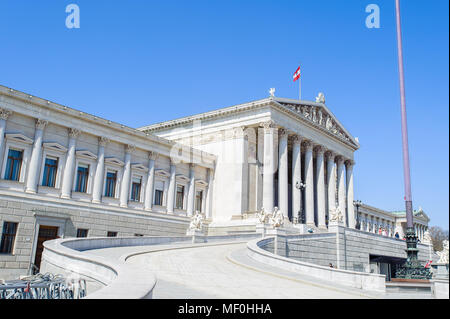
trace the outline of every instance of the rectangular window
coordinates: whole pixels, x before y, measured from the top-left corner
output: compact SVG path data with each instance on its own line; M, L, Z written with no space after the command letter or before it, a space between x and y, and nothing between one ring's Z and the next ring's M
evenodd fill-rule
M77 172L76 186L75 191L77 192L86 193L87 191L87 185L89 173L89 166L87 165L81 165L81 163L78 167Z
M10 222L4 222L3 226L1 239L0 246L0 254L12 254L14 248L14 244L18 225L18 223Z
M105 197L115 197L115 188L117 176L117 172L107 172L106 182L105 193Z
M195 210L201 212L202 212L202 205L203 191L198 191L197 190L196 195Z
M177 185L176 202L176 208L179 209L183 209L184 190L184 186L178 185Z
M6 167L4 180L19 181L21 167L22 163L23 155L23 151L16 150L12 149L9 149Z
M117 237L117 232L112 231L108 231L107 233L107 237Z
M88 234L88 229L77 229L77 238L86 238Z
M162 206L163 204L163 191L161 190L155 190L155 199L154 204L157 205Z
M141 178L133 178L132 186L131 191L131 201L139 201L140 199L141 185L142 183Z
M56 175L58 163L58 159L50 158L46 158L45 161L44 172L43 177L42 186L53 187L55 187L56 179Z

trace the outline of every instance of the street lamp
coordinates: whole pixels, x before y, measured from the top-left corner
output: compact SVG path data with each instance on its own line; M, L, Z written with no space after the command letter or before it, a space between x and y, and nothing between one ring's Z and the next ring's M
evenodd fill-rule
M356 205L356 209L357 223L356 228L360 230L361 230L361 226L359 214L359 208L362 204L362 201L358 200L354 200L353 203L355 207Z
M298 224L299 219L302 219L303 221L303 217L301 215L303 214L303 210L301 206L300 208L300 211L297 212L297 217L293 216L293 222L294 224ZM306 187L306 185L304 183L297 181L295 185L295 187L301 191L305 189Z
M405 89L404 78L403 56L401 28L400 7L400 0L396 0L396 23L397 39L398 53L399 75L401 102L402 141L403 153L403 162L405 189L405 199L407 226L406 230L407 260L403 266L397 267L396 274L396 278L413 279L431 279L431 274L428 269L419 264L418 258L417 239L413 225L412 198L411 194L410 171L409 160L408 137L406 111Z

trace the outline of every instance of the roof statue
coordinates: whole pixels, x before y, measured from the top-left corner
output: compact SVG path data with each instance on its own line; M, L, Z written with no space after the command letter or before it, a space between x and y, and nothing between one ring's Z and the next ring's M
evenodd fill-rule
M317 97L316 98L316 103L320 103L325 104L325 98L324 93L320 92L319 92Z
M269 91L269 93L271 97L275 97L275 88L270 88Z

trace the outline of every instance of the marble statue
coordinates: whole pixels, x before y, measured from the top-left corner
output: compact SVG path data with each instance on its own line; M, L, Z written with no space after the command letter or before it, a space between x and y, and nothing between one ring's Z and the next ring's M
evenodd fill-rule
M437 254L438 254L440 258L438 262L438 263L447 264L449 263L449 242L448 240L444 240L443 243L443 249L442 251L438 251Z
M274 210L274 211L270 219L270 224L275 228L281 227L284 223L284 217L282 213L278 208L279 207L275 207Z
M330 220L329 220L330 222L341 223L343 222L343 215L339 207L337 205L336 208L331 210Z
M275 93L275 88L270 88L269 91L270 96L272 97L276 96L274 95Z
M317 97L316 98L316 103L320 103L325 104L325 98L324 93L320 92L319 92Z
M265 212L264 208L262 207L260 211L257 214L258 219L260 223L266 224L268 222L271 215L270 213Z
M432 239L429 231L427 230L426 230L423 236L424 239L423 240L424 243L428 244L432 244Z
M201 230L201 229L203 222L203 216L198 212L200 211L196 211L194 215L191 217L191 221L189 227L190 230Z

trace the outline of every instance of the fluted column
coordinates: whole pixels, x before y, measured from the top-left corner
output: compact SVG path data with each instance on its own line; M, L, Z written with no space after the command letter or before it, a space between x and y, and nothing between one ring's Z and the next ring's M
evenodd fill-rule
M174 210L175 195L176 187L176 168L175 163L171 162L170 167L170 177L168 190L167 201L167 213L169 214L173 214Z
M326 152L327 162L327 175L328 197L328 217L330 217L333 210L336 209L336 176L335 159L335 155L332 151L328 151Z
M195 202L195 181L194 164L189 164L190 169L189 174L190 180L188 193L187 210L187 216L192 216L194 212Z
M157 157L157 153L153 152L149 152L149 160L148 173L146 187L145 191L144 208L145 210L149 211L152 209L153 201L154 181L155 161Z
M31 193L37 193L37 188L39 172L39 165L41 161L42 153L42 146L43 132L45 127L48 123L47 121L40 119L36 119L36 126L34 142L31 156L27 179L26 188L26 192Z
M92 203L101 203L103 185L104 173L104 167L105 147L109 140L109 139L105 137L99 137L99 146L98 150L97 165L94 180L92 196Z
M302 182L301 163L301 137L295 134L291 139L293 147L292 154L292 212L293 220L298 217L300 217L302 199L301 194L301 188L300 186Z
M6 126L6 122L8 118L12 113L11 111L1 108L0 109L0 169L2 166L3 156L4 142L5 130Z
M278 188L279 208L284 216L285 220L289 220L288 213L288 160L288 135L286 129L279 129L279 159L278 182Z
M120 206L126 208L128 205L128 200L130 188L131 172L131 153L133 153L135 149L135 145L127 145L125 151L125 162L122 183L121 182L120 201Z
M348 222L348 227L353 228L353 230L356 226L356 220L354 204L354 197L353 168L354 162L350 160L349 160L345 162L346 166L346 182L347 180L346 186L347 200Z
M344 160L342 156L339 156L337 160L337 171L338 177L337 175L338 181L337 179L338 185L338 205L344 217L344 225L348 227L348 224L346 216L346 196L345 177L344 164Z
M210 168L208 171L208 187L206 197L206 210L205 215L206 213L206 218L212 218L212 214L213 202L212 198L213 198L214 175L214 169Z
M314 189L313 166L313 144L309 141L304 142L305 150L305 178L306 182L305 193L306 222L307 225L311 227L315 226L314 217Z
M274 181L275 165L274 160L276 155L274 145L274 136L275 124L273 121L269 121L263 124L264 130L264 159L263 192L263 207L266 212L272 213L274 209Z
M80 133L79 129L71 128L69 130L69 144L63 176L61 191L61 198L65 198L67 199L71 198L71 193L75 171L76 157L76 146L77 138Z
M326 230L326 216L325 193L325 187L324 164L324 149L321 145L316 148L316 167L317 185L316 190L317 188L317 201L318 223L318 227Z

